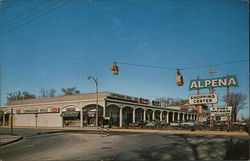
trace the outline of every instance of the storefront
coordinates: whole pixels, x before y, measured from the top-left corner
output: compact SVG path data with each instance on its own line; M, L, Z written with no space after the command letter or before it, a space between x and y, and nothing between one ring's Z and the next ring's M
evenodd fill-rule
M62 111L61 118L62 116L63 123L63 127L79 127L81 126L80 115L80 108L79 108L75 106L69 106L65 108Z
M1 125L10 126L11 118L14 126L50 127L83 127L96 126L96 93L90 93L88 94L83 94L68 96L64 96L49 98L41 98L22 100L16 100L11 102L8 106L1 108L0 118L1 120ZM106 92L100 92L98 95L98 125L100 126L104 117L109 117L112 127L119 127L126 126L137 121L151 121L156 119L160 121L170 122L179 119L179 117L173 115L180 110L166 107L157 106L146 99L144 99ZM13 110L13 117L11 117L10 111ZM186 113L192 113L192 111L186 111ZM188 119L187 117L183 117L184 119Z

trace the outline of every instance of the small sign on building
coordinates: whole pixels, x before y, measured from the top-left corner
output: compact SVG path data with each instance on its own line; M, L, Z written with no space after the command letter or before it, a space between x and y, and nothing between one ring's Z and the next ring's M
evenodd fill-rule
M218 101L218 95L216 94L202 94L198 95L195 95L189 96L189 104L216 104Z

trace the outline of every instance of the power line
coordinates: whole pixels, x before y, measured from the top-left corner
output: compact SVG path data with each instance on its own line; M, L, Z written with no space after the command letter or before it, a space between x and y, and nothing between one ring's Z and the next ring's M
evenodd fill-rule
M183 70L188 70L198 68L202 68L214 66L220 66L230 64L240 63L250 61L248 59L244 59L242 60L232 61L223 63L215 64L200 66L196 66L183 68Z
M244 60L240 60L227 62L215 64L206 65L202 66L197 66L182 68L174 68L170 67L158 66L145 65L139 64L128 63L120 62L114 62L118 64L128 65L141 67L154 68L162 69L173 70L187 70L199 68L211 67L212 65L215 66L220 66L225 65L239 63L246 62L250 61L247 59L242 59Z
M166 67L160 66L154 66L146 65L136 64L128 63L120 62L116 62L114 63L127 65L136 66L142 67L153 68L163 69L172 70L176 70L177 68Z
M6 9L10 8L15 5L18 1L19 0L15 0L13 3L8 6L7 6L4 8L2 8L2 11L3 13ZM0 1L1 3L1 0ZM3 1L4 1L5 0L3 0Z
M23 26L24 25L36 20L37 19L51 12L60 7L61 7L66 4L70 2L71 1L73 0L69 0L63 3L60 3L60 4L48 10L47 10L44 12L26 21L16 26L15 26L8 30L3 33L7 33L15 30Z
M28 9L20 14L19 14L14 17L9 21L8 21L2 25L0 27L1 27L1 31L2 30L8 27L11 28L11 25L14 26L19 23L23 21L22 20L28 19L35 14L31 12L36 11L37 8L41 8L43 5L43 4L47 3L49 1L44 0L46 1L42 1L44 2L38 5ZM43 11L41 10L48 8L46 7L54 6L50 4L52 3L48 4L50 5L45 5L43 6L46 6L38 11ZM54 3L55 4L58 2Z

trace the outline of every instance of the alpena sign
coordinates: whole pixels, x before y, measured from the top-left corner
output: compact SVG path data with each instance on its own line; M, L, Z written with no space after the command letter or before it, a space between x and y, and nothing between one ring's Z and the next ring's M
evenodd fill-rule
M238 87L238 83L237 76L235 75L230 75L226 76L218 78L208 79L190 80L189 90L194 90L206 88L210 88L223 87Z

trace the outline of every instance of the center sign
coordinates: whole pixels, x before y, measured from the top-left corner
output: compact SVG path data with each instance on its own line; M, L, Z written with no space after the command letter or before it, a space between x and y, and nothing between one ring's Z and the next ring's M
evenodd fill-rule
M218 101L218 95L216 94L202 94L198 95L195 95L189 96L189 104L216 104Z

